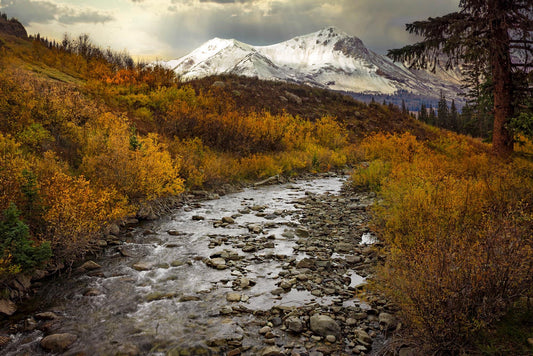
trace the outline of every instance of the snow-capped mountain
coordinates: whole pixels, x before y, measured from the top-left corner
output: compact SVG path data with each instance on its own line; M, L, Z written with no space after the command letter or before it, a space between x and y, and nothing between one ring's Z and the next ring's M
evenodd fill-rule
M402 90L416 94L438 96L442 90L448 98L456 98L460 85L459 73L437 69L436 73L420 70L412 70L400 63L395 63L387 57L377 54L366 48L360 39L349 35L334 27L328 27L317 32L297 37L281 43L267 46L252 46L233 39L224 39L214 38L189 54L179 59L159 63L175 71L182 79L187 80L218 74L233 74L269 80L278 80L301 83L347 92L374 94L394 94Z

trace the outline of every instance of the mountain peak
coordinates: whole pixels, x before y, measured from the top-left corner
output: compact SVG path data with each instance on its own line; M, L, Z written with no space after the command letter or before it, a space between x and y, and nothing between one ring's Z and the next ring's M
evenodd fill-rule
M315 33L323 36L332 36L330 37L339 36L349 36L348 34L339 28L335 26L328 26L324 28Z
M290 39L280 43L267 46L252 46L233 39L225 39L215 38L209 41L188 55L177 60L166 62L166 66L175 70L183 80L203 77L216 74L234 74L270 80L277 80L309 84L324 88L359 93L393 94L399 90L425 94L432 92L438 93L442 87L448 97L453 97L457 82L444 81L432 75L411 71L400 64L395 64L387 58L369 50L358 37L349 35L336 26L327 26L319 31Z

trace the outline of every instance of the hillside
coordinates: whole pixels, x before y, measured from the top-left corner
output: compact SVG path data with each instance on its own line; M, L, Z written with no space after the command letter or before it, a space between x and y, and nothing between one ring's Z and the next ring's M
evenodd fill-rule
M7 15L0 13L0 33L15 36L21 38L27 38L28 36L26 30L22 24L18 20L14 19L7 19Z
M346 125L354 139L363 137L372 132L401 132L408 130L421 137L425 137L429 133L417 121L400 113L397 107L384 106L376 103L368 105L349 96L325 89L276 81L269 81L233 75L225 75L223 76L211 76L206 78L193 80L186 83L199 91L206 88L223 92L224 97L234 102L237 107L246 111L267 111L273 114L280 114L284 112L312 120L316 120L326 116L334 117L340 122Z

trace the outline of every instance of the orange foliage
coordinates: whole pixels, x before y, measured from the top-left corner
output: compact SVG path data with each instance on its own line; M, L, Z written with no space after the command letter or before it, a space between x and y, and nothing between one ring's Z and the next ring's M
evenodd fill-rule
M369 165L356 171L353 179L359 187L365 183L380 190L380 199L374 210L376 229L387 245L385 266L381 269L375 285L387 293L402 309L402 314L420 338L428 344L444 350L457 350L481 329L495 322L519 298L533 292L533 216L533 162L517 158L512 162L501 162L489 155L490 147L463 136L446 133L424 145L408 134L400 136L374 135L361 144L366 159L375 159Z

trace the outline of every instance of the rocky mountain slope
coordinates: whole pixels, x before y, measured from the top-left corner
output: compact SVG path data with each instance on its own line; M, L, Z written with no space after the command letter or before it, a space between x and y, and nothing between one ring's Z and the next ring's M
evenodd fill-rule
M368 49L359 38L351 36L334 27L328 27L317 32L294 38L284 42L268 46L252 46L236 40L214 38L182 58L160 63L173 70L185 80L189 80L219 74L233 74L269 80L278 80L303 84L340 91L369 94L384 94L393 95L399 92L438 97L441 89L448 98L455 98L460 90L460 76L458 72L446 71L442 68L436 68L435 73L421 70L412 70Z

